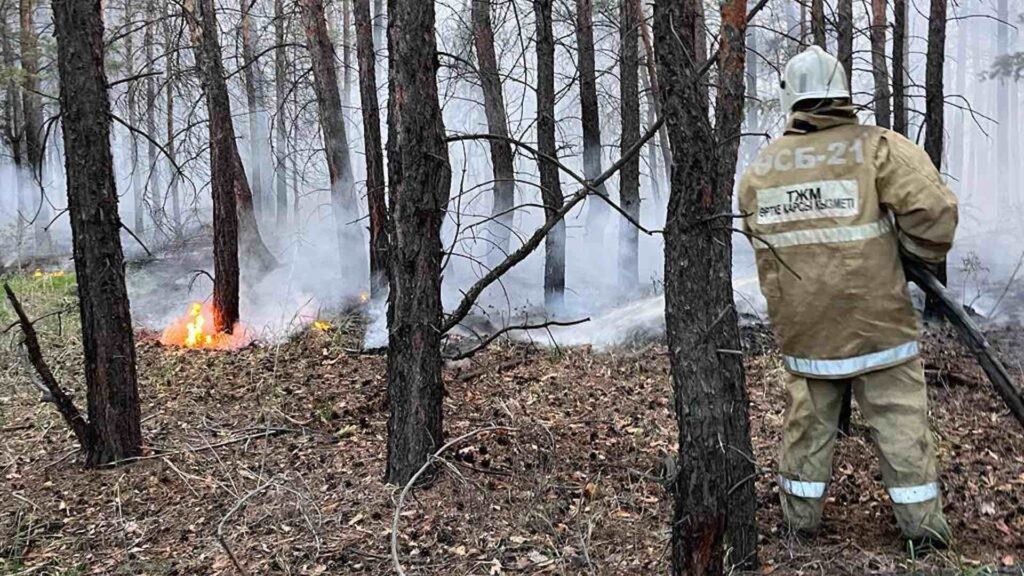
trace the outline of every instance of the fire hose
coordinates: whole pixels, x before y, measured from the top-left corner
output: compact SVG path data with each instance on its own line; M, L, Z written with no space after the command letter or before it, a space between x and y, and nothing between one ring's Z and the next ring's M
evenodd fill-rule
M933 296L940 306L942 314L947 318L956 330L961 340L976 358L996 391L1019 423L1024 427L1024 395L1017 389L1005 367L999 359L984 335L954 298L929 269L922 263L904 259L904 269L908 279L916 284L927 294Z

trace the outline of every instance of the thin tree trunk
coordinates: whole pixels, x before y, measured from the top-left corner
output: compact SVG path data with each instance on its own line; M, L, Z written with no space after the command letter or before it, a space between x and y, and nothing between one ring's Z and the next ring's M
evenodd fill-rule
M176 167L175 93L180 61L180 53L173 49L175 45L174 39L176 32L174 24L178 19L171 17L169 5L165 5L164 17L167 19L165 25L165 57L167 61L166 110L166 144L165 148L167 155L169 178L168 194L170 195L173 233L175 238L180 238L182 234L182 210L179 186L180 175Z
M552 0L533 0L537 31L536 51L537 67L537 128L538 150L543 154L557 159L555 104L555 42L553 34ZM560 313L564 305L566 236L564 220L559 219L545 238L545 270L544 274L545 306L549 314ZM545 222L550 223L564 204L558 167L549 162L538 160L538 166L542 198L545 209Z
M35 247L36 255L49 254L52 250L51 238L48 228L50 217L49 204L42 185L43 150L42 145L42 106L39 87L39 64L38 39L34 24L34 0L19 0L21 62L23 74L22 108L24 116L23 125L26 156L31 172L30 186L36 193L28 216L34 227Z
M154 47L155 41L153 29L158 19L155 0L147 0L145 5L146 23L143 42L144 46L145 72L148 74L144 81L144 85L146 100L146 130L150 138L147 145L147 187L150 191L150 216L154 226L154 234L163 229L163 208L164 202L160 192L162 188L158 157L158 150L155 138L157 131L156 113L157 93L154 59Z
M664 107L675 163L665 233L665 275L666 319L678 430L679 469L673 485L675 504L672 526L672 574L724 574L726 557L741 567L756 566L753 487L749 486L754 477L742 357L730 352L739 348L738 320L732 296L730 227L721 224L720 215L731 211L731 188L720 189L724 153L734 155L735 150L722 151L723 140L715 146L716 135L708 124L701 77L686 53L692 53L704 32L697 28L699 0L655 0L655 36ZM728 78L729 91L742 93L745 8L744 0L732 0L722 3L724 27L722 67ZM718 132L737 130L742 109L731 100L720 113Z
M847 85L852 91L853 53L853 0L838 0L837 13L837 55L838 59L845 69L846 75Z
M908 119L906 86L907 70L907 64L905 58L907 54L907 36L908 14L907 0L894 0L893 61L893 129L904 136L908 135Z
M130 146L130 164L129 171L133 202L133 222L132 231L136 234L142 236L145 232L145 214L146 210L145 193L145 184L141 168L140 148L139 137L133 129L128 135ZM134 36L133 31L136 24L136 4L131 0L124 0L124 13L126 32L124 38L125 53L124 58L127 77L133 77L136 73ZM138 89L136 83L132 82L127 85L128 124L133 128L138 128L141 124L138 101Z
M593 9L592 0L576 0L576 37L577 41L583 147L583 156L584 176L588 179L595 179L602 171L602 152L600 122L600 112L597 93L594 37L593 32ZM604 236L609 210L607 204L599 198L593 198L587 201L588 207L586 223L587 236L597 239L599 245ZM603 185L597 191L605 197L607 193Z
M966 178L964 162L966 143L966 135L965 124L970 121L965 111L961 110L955 113L958 120L954 124L949 146L950 152L950 173L964 185ZM964 95L966 90L968 61L968 47L972 40L969 30L969 20L962 20L957 22L957 44L955 90L957 94Z
M648 176L651 192L654 202L654 208L657 213L662 213L664 207L659 184L658 142L652 138L647 144L647 161L649 168ZM645 108L646 120L648 129L653 126L657 119L654 102L656 95L652 87L646 70L642 70L640 76L641 85L645 98Z
M996 80L994 88L996 92L996 117L999 121L995 127L996 136L995 145L997 170L995 171L996 188L1001 191L998 204L1008 206L1018 203L1017 192L1011 192L1013 180L1012 176L1013 172L1010 161L1010 127L1020 128L1011 124L1010 99L1010 81L1003 76ZM996 38L996 51L999 56L1010 53L1010 47L1009 36L1012 17L1010 13L1008 0L998 0L996 15L998 19ZM931 31L929 27L929 42L931 42ZM936 10L933 5L932 11Z
M141 455L142 449L140 407L137 386L134 338L126 288L112 155L110 149L110 110L103 62L104 42L100 0L53 0L53 13L57 41L63 135L65 140L68 205L72 230L84 353L88 411L95 441L87 458L87 465L104 464Z
M886 57L886 31L887 27L886 10L886 0L872 0L872 16L870 32L870 37L872 57L872 66L875 84L874 105L876 125L889 129L891 125L890 102L890 93Z
M811 26L813 43L824 49L827 49L824 0L812 0L811 5Z
M275 99L276 107L275 135L276 213L276 227L280 233L287 227L288 219L288 203L287 160L288 139L287 132L287 108L286 103L288 87L287 82L288 65L287 50L285 46L287 25L284 9L284 0L274 0L275 46Z
M639 57L638 32L641 8L639 0L619 0L620 15L619 28L620 32L619 65L621 130L620 147L623 157L640 137L640 115L638 75ZM635 225L619 217L618 288L621 294L628 295L634 293L639 286L638 253L638 231ZM620 205L625 212L638 222L640 217L640 155L635 155L620 168Z
M509 135L501 80L498 69L490 14L491 0L472 0L471 12L477 61L484 99L484 104L489 133L507 139ZM492 261L499 262L507 256L511 237L515 187L515 179L512 149L508 141L491 140L489 144L494 183L489 242L494 244L487 249Z
M375 298L385 294L387 289L388 257L388 219L384 173L384 163L375 71L376 67L370 6L370 0L354 0L353 10L356 24L356 40L364 139L364 149L366 165L366 183L369 208L371 295Z
M644 47L645 57L645 65L652 95L651 102L654 107L655 116L660 118L662 113L660 97L661 91L658 78L656 57L649 27L645 16L641 14L640 24L641 38ZM661 149L663 158L666 182L670 182L671 178L672 154L669 141L667 126L662 126L659 132L659 145ZM663 205L659 198L659 211Z
M22 100L15 74L9 74L6 84L6 98L9 105L4 108L5 122L5 135L15 169L12 184L17 206L16 236L18 259L21 259L25 231L28 225L28 204L26 200L22 173L24 161L24 136ZM6 10L0 13L0 43L4 65L7 70L12 71L16 70L16 59L9 37L9 32Z
M941 172L944 141L944 72L946 37L947 0L931 0L928 24L928 45L926 61L925 96L925 149L935 167ZM930 295L926 300L925 311L925 318L937 319L942 317L940 300ZM947 280L947 267L944 261L939 267L938 279L945 284Z
M343 102L346 108L351 105L351 72L353 67L351 60L351 50L352 46L351 33L352 24L351 17L351 0L341 0L340 8L342 12L342 55L343 77Z
M744 139L742 143L743 155L746 162L753 161L758 149L761 137L756 134L762 131L759 111L760 105L759 74L759 60L762 56L758 53L759 47L757 30L752 28L747 30L747 52L745 65L746 71L746 130L755 135L751 138Z
M363 282L368 274L362 248L364 240L358 223L359 213L342 106L338 87L334 48L329 38L322 0L299 0L308 48L313 64L314 86L319 107L331 188L331 198L340 252L342 276L347 282Z
M449 196L451 172L436 84L437 62L433 3L420 0L389 0L390 95L389 117L388 160L392 237L389 310L388 389L390 412L388 423L387 482L404 485L443 443L443 384L441 376L440 327L442 322L441 283L442 245L440 233Z
M240 24L243 61L243 76L248 109L249 146L250 153L249 164L249 179L252 188L253 208L258 220L267 214L273 207L268 200L271 186L267 169L271 161L269 150L269 123L266 116L266 100L260 75L260 71L256 57L256 48L252 33L250 10L254 4L253 0L240 0L241 18Z

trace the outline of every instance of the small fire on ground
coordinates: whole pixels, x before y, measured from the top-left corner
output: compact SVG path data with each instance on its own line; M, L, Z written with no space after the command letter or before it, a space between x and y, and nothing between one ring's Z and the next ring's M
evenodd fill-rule
M236 325L232 334L214 332L214 311L211 304L202 304L197 302L191 305L187 315L177 319L164 329L160 339L162 345L196 349L235 350L243 347L251 343L252 339L243 326Z

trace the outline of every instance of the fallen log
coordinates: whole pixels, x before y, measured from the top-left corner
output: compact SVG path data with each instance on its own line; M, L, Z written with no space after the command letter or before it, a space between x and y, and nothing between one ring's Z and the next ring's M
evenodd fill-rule
M981 331L974 323L963 308L929 270L919 262L905 261L904 266L908 279L912 281L927 293L935 297L940 304L942 312L955 328L961 340L977 359L996 391L1019 423L1024 427L1024 397L1014 384L1008 372Z

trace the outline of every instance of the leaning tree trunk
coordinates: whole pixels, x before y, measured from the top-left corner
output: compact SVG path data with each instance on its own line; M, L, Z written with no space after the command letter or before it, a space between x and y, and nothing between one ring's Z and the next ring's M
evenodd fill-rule
M890 128L891 124L890 101L890 93L886 57L886 31L887 27L886 10L886 0L872 0L872 15L870 31L870 37L872 60L872 67L875 85L874 100L874 108L877 125L884 128Z
M475 46L489 134L508 139L509 134L501 80L496 59L493 30L490 16L491 0L472 0L471 14L473 25ZM511 143L501 140L490 140L489 144L494 181L491 222L488 228L490 238L487 252L492 255L491 262L500 262L508 255L513 219L515 180Z
M376 68L370 7L370 0L354 0L353 10L356 27L357 58L359 67L359 80L363 125L370 235L370 256L371 296L376 298L386 293L387 287L388 253L388 220L384 174L384 163L375 72Z
M947 0L931 0L928 24L928 34L926 64L925 95L925 139L924 148L937 170L941 172L944 140L944 75L947 16ZM925 307L925 317L931 319L942 318L941 300L929 294ZM944 261L939 267L937 277L944 286L947 281L947 266Z
M342 278L351 285L363 282L368 275L363 250L363 235L358 223L359 217L358 201L349 153L348 142L335 65L335 51L328 34L322 0L299 0L309 53L313 64L314 88L318 103L331 188L331 200L341 261Z
M53 9L60 81L61 123L65 142L68 207L72 231L85 363L88 411L94 438L86 460L88 465L104 464L141 455L142 441L133 331L126 288L116 188L110 144L110 109L103 61L104 43L100 0L54 0Z
M665 232L665 284L667 333L679 434L679 469L673 485L675 504L672 526L672 574L725 574L727 556L741 568L756 566L753 486L754 478L742 357L735 352L739 347L738 319L732 295L730 226L720 218L731 211L731 186L721 189L723 166L735 161L734 147L725 151L723 134L736 133L741 115L745 9L745 0L722 2L724 29L720 66L727 80L718 105L719 124L718 146L707 116L701 79L691 57L704 33L698 26L697 0L655 0L655 36L664 108L675 162Z
M584 175L587 179L596 179L602 173L602 152L600 122L600 112L597 93L594 37L593 26L593 0L576 0L576 34L578 53L578 68L580 92ZM609 208L601 198L591 198L588 202L588 209L586 221L586 232L589 237L595 238L600 246L603 239L608 218ZM608 196L604 185L598 187L598 193L603 196Z
M172 230L174 238L182 238L182 210L179 186L179 180L181 176L178 172L176 157L175 95L178 72L180 68L180 52L175 49L177 29L174 24L175 20L170 13L171 8L165 4L164 12L165 24L165 41L164 45L167 65L166 102L166 143L165 148L167 157L169 176L168 193L171 204Z
M639 70L639 53L638 36L639 20L642 16L639 0L620 0L620 39L619 64L621 133L620 138L620 149L623 156L640 139ZM638 257L638 229L624 218L619 218L618 289L623 295L629 295L636 291L639 284ZM621 208L637 222L640 217L640 155L633 155L620 169L620 182L619 191Z
M812 0L811 5L811 27L813 43L824 49L827 49L825 18L824 0Z
M907 54L908 11L907 0L894 0L893 59L892 81L893 95L893 129L906 136L908 132L908 117L906 93L906 68L907 64L905 58Z
M276 120L275 125L276 227L280 233L287 227L288 217L288 188L287 175L288 143L287 108L286 103L288 91L287 75L288 67L287 49L285 45L287 24L284 8L284 0L274 0L275 43L275 88Z
M207 106L210 145L211 184L213 199L214 242L214 281L213 300L215 315L215 330L230 333L239 319L239 251L251 256L260 271L264 272L276 266L276 261L260 238L252 204L252 197L237 148L220 49L214 0L184 0L184 8L195 46L195 58L198 66Z
M252 35L250 10L254 4L253 0L240 0L241 17L240 26L243 61L243 76L248 112L248 120L250 159L249 180L252 184L253 209L257 219L264 219L272 206L268 201L270 183L267 169L271 161L269 150L269 127L266 115L266 101L256 59L255 42Z
M42 184L43 151L42 144L42 107L39 82L39 55L38 40L34 23L34 0L19 0L20 30L20 48L23 77L22 106L24 118L22 123L24 134L26 156L31 172L30 186L35 191L34 204L29 211L29 218L34 227L35 247L37 254L49 254L52 249L51 238L48 227L51 216L48 202Z
M443 443L443 388L440 349L442 315L441 288L442 243L440 233L450 192L451 172L437 90L436 72L438 67L434 22L434 3L420 0L389 0L389 26L390 91L388 154L389 190L392 230L390 264L388 375L389 408L386 480L392 483L405 485Z
M552 158L557 158L555 106L555 42L553 34L552 9L552 0L533 0L537 30L536 52L537 66L537 128L538 150L543 154ZM545 219L549 224L553 218L559 219L545 238L545 269L544 274L545 306L549 314L560 313L564 304L565 278L565 248L566 235L564 221L556 216L564 203L560 182L559 168L552 163L538 159L538 166L542 198L545 209Z
M640 19L640 25L641 39L644 47L645 61L645 67L647 71L647 78L650 85L651 103L654 108L654 115L659 119L662 114L660 96L660 86L658 78L656 58L650 30L645 16L641 12ZM662 152L666 182L671 180L671 152L667 127L663 125L659 130L659 146ZM664 207L659 198L658 203L659 210Z

